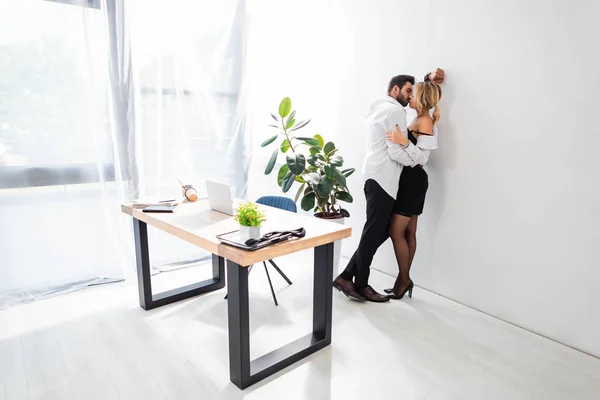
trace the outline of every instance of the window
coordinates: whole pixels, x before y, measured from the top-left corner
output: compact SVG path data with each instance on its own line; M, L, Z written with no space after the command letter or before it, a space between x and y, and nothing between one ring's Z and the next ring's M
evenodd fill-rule
M108 120L108 49L102 12L97 1L25 1L9 1L2 9L4 23L0 27L0 129L0 188L11 188L92 182L98 181L101 175L105 181L114 179L111 131ZM85 4L85 9L70 4Z

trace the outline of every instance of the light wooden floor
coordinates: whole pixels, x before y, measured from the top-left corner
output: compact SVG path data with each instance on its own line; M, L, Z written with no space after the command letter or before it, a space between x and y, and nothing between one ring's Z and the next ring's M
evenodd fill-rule
M417 288L413 299L381 304L359 304L350 302L334 291L334 321L332 346L243 392L229 383L226 304L223 291L146 312L137 305L137 286L133 282L100 287L57 297L0 312L0 400L51 399L112 400L161 399L369 399L377 397L399 399L600 399L600 360L583 354ZM310 331L312 266L310 252L295 257L280 259L279 264L295 283L289 287L273 272L271 277L278 291L280 307L273 306L262 265L250 273L252 350L254 358ZM203 279L211 268L156 275L156 286L167 286L186 279ZM371 282L378 289L388 286L394 279L373 271Z

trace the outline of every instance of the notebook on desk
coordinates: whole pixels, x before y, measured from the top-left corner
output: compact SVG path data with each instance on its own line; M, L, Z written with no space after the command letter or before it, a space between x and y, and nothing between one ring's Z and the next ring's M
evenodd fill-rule
M139 209L143 209L152 206L165 206L174 207L178 205L182 202L182 199L170 198L164 198L158 197L152 196L154 197L147 197L139 199L133 200L133 208Z

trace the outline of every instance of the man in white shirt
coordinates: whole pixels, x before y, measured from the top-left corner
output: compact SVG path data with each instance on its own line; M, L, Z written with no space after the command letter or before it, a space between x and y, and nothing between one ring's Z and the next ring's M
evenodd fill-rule
M375 291L368 283L371 262L377 250L389 237L389 224L398 190L400 176L403 166L415 166L421 154L421 150L409 141L404 147L387 141L386 132L398 127L406 134L407 129L406 108L413 94L414 77L407 75L399 75L392 78L388 86L388 95L383 99L378 100L371 104L366 120L368 128L368 146L363 168L364 189L367 202L367 218L358 247L345 270L333 281L333 286L350 298L359 301L386 302L390 298ZM441 83L444 77L442 70L436 69L433 73L426 75L425 80L431 80Z

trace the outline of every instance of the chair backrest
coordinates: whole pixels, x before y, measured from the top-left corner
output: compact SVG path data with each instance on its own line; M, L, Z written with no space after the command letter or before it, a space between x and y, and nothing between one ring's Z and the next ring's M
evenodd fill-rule
M297 211L297 207L294 201L286 197L278 196L264 196L257 199L256 203L276 208L296 213Z

